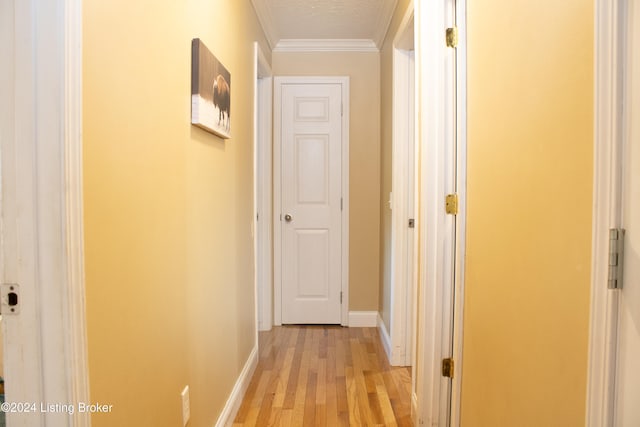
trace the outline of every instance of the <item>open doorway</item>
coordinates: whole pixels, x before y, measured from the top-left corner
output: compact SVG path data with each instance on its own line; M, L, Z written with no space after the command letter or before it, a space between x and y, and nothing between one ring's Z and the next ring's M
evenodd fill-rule
M272 308L273 270L272 237L272 89L273 85L271 67L257 42L254 43L255 79L254 120L254 209L255 213L254 244L256 295L256 311L257 325L256 332L270 330L273 323Z
M415 126L415 67L414 12L411 4L406 12L393 43L393 84L392 193L391 200L392 212L391 251L392 279L390 325L390 348L388 352L390 363L395 366L412 366L413 335L415 320L415 291L416 275L414 259L417 250L415 235L415 155L416 149Z

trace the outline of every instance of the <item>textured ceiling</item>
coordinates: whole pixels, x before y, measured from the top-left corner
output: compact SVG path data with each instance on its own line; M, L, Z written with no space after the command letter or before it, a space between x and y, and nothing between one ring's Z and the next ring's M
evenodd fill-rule
M252 0L259 18L271 45L275 49L281 40L333 40L337 39L350 40L370 40L379 47L385 35L396 4L398 0Z

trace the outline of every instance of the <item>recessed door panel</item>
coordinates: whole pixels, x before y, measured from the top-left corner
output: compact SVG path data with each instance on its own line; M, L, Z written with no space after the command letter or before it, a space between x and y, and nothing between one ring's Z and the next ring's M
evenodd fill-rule
M329 298L329 280L330 274L329 255L329 230L324 229L322 230L298 230L296 233L296 245L297 259L296 272L297 298L308 298L325 300Z
M295 117L297 121L314 121L327 122L330 120L329 115L329 109L330 99L327 97L298 97L295 101Z
M296 135L296 172L297 202L301 204L328 204L329 168L329 135Z

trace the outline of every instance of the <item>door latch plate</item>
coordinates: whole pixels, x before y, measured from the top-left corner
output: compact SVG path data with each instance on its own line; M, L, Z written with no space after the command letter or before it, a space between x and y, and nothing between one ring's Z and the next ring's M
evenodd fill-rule
M0 313L3 315L8 315L19 314L20 310L19 297L19 284L2 284L0 287Z

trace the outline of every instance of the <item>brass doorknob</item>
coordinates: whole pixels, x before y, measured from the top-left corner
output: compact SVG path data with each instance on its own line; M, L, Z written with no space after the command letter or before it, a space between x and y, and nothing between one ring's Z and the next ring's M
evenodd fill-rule
M291 222L292 220L292 216L290 214L286 214L284 217L286 222Z

